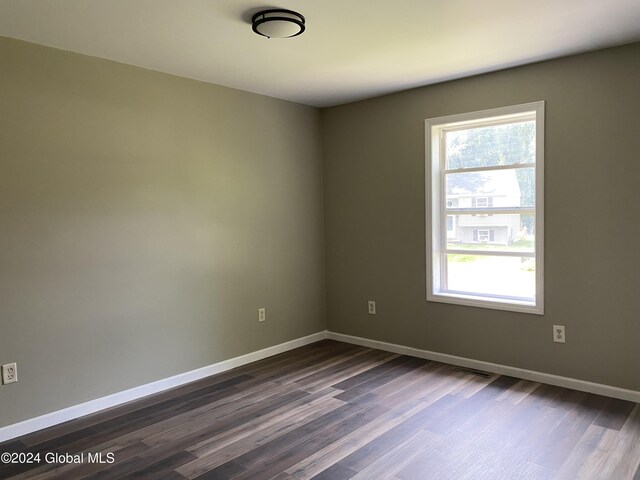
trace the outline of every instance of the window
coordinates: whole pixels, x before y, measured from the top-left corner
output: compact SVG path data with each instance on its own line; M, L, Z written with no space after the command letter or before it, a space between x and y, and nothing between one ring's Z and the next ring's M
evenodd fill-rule
M448 239L453 238L455 238L456 234L456 228L455 221L454 217L449 216L451 217L447 217L447 237Z
M544 101L528 104L426 120L427 300L539 314L543 313L543 168Z
M484 242L493 241L494 241L494 230L474 230L474 241Z
M472 206L475 207L487 207L491 206L490 204L489 197L476 197L472 198Z

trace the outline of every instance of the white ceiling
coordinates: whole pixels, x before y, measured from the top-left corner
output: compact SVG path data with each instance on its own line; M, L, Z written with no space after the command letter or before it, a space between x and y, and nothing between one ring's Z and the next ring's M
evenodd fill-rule
M640 40L640 0L395 0L280 0L271 4L256 0L0 0L0 35L37 43L316 106L329 106L423 85L561 56ZM307 18L307 30L303 35L290 39L268 39L254 34L249 23L252 13L267 7L281 7L299 11Z

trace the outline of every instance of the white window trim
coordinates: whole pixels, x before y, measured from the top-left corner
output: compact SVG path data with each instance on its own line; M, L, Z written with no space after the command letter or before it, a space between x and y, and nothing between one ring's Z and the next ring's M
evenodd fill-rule
M536 102L456 115L433 118L425 120L425 155L426 245L427 301L455 304L543 315L544 310L544 161L545 101ZM498 297L451 292L440 292L440 276L433 273L441 270L441 243L446 240L446 228L442 230L442 207L444 187L444 175L439 174L443 167L440 163L440 135L433 137L432 132L435 127L447 125L447 128L464 128L477 120L501 117L496 123L509 122L509 116L516 117L526 112L536 112L536 204L534 209L536 225L535 248L536 272L536 297L534 302L514 298ZM521 210L533 210L528 207ZM441 238L443 230L445 239Z

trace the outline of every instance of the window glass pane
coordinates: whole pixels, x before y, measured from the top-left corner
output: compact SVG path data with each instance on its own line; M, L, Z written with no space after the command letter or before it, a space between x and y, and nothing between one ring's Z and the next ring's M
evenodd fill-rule
M447 219L447 231L451 231L453 232L455 227L454 225L454 221L453 216L448 216Z
M474 215L467 214L463 215L447 215L447 249L463 250L465 249L474 250L500 251L513 252L535 252L535 216L518 214L480 214Z
M515 297L531 299L535 298L535 259L527 257L503 257L476 255L447 254L448 290L454 292Z
M512 169L462 173L446 173L446 208L489 208L531 206L535 206L535 168L524 168L520 169Z
M535 121L530 121L449 131L446 132L446 168L451 169L514 164L535 162Z
M427 300L534 313L543 313L542 297L535 290L542 287L542 265L536 249L542 248L542 237L536 237L536 224L542 224L543 191L541 182L537 182L537 168L542 168L543 150L536 151L543 139L541 124L544 107L542 102L532 103L427 120L428 160L431 180L426 192L430 197L430 231L426 240L433 251L427 258L429 268Z

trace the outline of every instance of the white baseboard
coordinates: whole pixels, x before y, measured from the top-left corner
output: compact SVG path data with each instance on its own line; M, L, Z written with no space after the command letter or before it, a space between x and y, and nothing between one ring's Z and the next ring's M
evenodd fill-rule
M0 428L0 442L5 441L93 413L157 393L287 351L328 338L334 340L455 365L523 379L587 392L640 403L640 392L606 385L492 363L425 350L328 331L323 331L314 334L223 361L191 371L136 387Z
M0 442L8 440L74 419L163 391L219 373L297 348L326 338L326 330L260 350L167 378L156 381L73 406L0 428Z
M487 362L399 345L328 331L327 338L339 341L400 354L408 355L458 366L481 370L502 375L506 375L535 382L543 383L591 393L640 403L640 392L566 377Z

